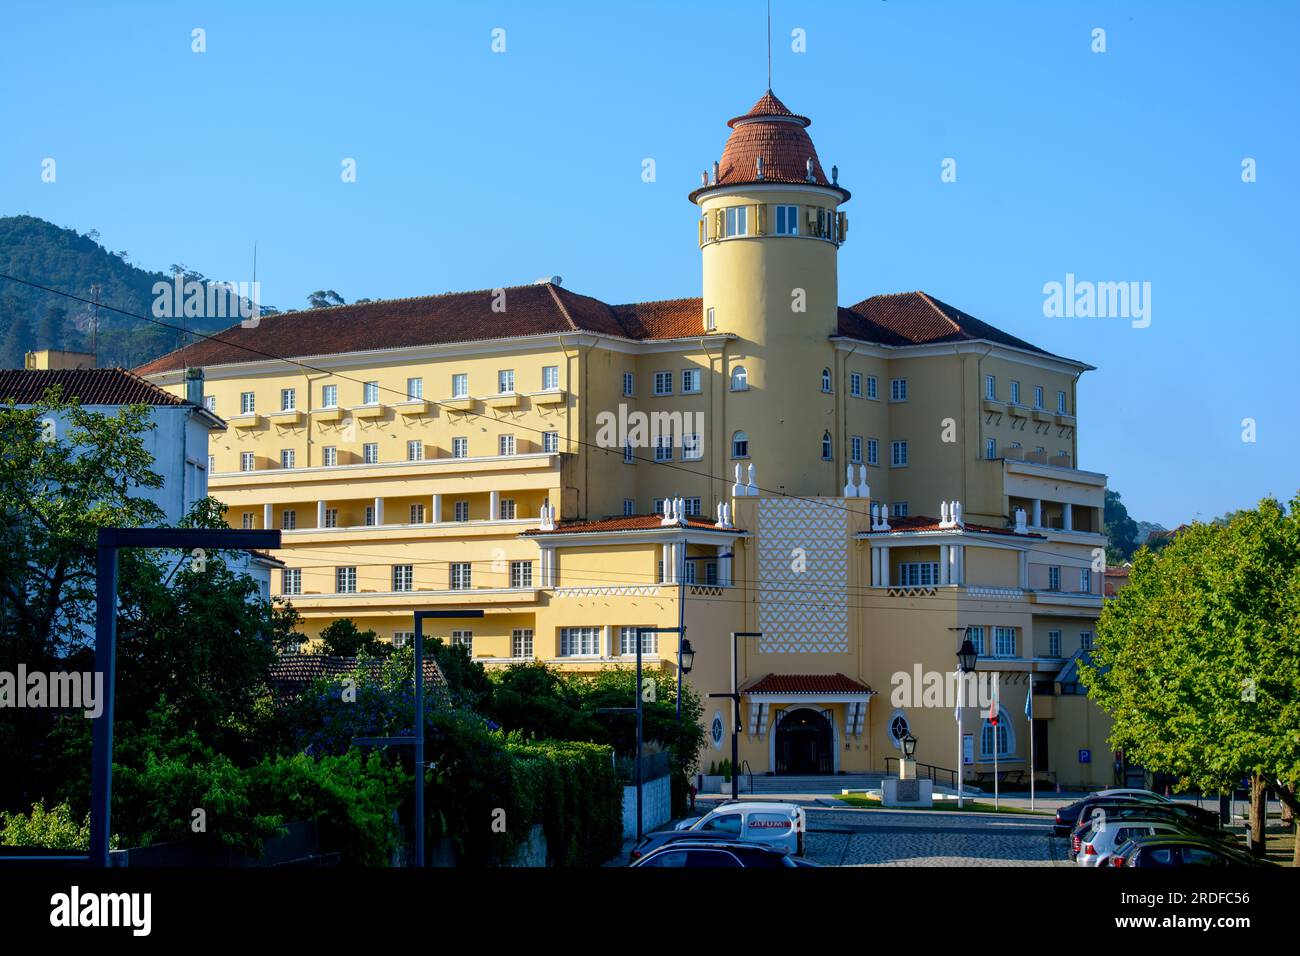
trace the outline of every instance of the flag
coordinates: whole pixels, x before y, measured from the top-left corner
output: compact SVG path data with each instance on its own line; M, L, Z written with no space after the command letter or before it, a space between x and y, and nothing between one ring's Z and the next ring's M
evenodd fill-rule
M998 704L996 698L991 698L987 718L989 722L992 726L997 726L998 722Z
M961 716L961 702L959 701L955 707L954 712L954 722L960 722Z
M1026 717L1032 720L1033 718L1032 695L1032 689L1031 687L1026 696L1024 711Z

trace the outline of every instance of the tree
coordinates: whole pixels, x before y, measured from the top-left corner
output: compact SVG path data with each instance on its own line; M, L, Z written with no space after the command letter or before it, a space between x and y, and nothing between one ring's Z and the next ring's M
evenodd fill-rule
M1137 523L1131 518L1118 492L1107 489L1105 493L1104 506L1103 531L1109 538L1107 552L1108 562L1118 564L1128 560L1140 545Z
M1300 658L1300 499L1298 495L1287 508L1267 498L1254 509L1237 513L1228 524L1193 524L1174 537L1159 554L1144 548L1136 554L1128 585L1102 609L1093 661L1081 669L1091 697L1115 719L1111 742L1149 770L1175 774L1182 784L1219 792L1237 787L1244 777L1274 787L1291 810L1300 812ZM1255 813L1254 846L1262 843L1262 814ZM1300 828L1293 857L1300 864Z
M308 294L309 307L314 309L346 304L345 300L336 292L332 290L318 290Z
M39 325L35 344L38 349L61 349L65 347L68 323L66 307L56 304L52 304L46 308Z
M319 653L332 656L355 657L364 654L368 656L382 656L388 649L388 645L378 640L376 633L371 630L361 631L350 618L339 618L334 620L320 632Z
M2 311L9 314L9 326L0 345L0 368L24 368L26 351L31 347L33 340L30 323L21 311L11 313L7 308Z

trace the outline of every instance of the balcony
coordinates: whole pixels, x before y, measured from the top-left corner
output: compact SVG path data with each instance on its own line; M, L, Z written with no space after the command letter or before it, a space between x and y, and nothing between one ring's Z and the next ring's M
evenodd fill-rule
M1003 414L1007 414L1007 403L994 399L986 398L982 399L982 410L990 413Z
M562 389L552 389L544 391L530 394L531 401L534 405L545 406L552 406L565 404L567 400L567 392Z
M1057 426L1066 427L1074 427L1076 423L1076 416L1058 412L1054 417L1054 421Z
M399 403L394 406L400 415L407 417L415 417L430 414L432 407L428 401L421 399L414 399Z
M461 396L444 399L439 404L443 407L452 411L465 412L470 412L474 410L477 404L477 399L467 396Z
M387 410L387 406L378 403L365 405L355 406L349 410L354 418L365 419L375 419L382 418L385 414Z
M250 413L231 417L227 419L228 423L233 427L237 429L251 429L263 426L263 417L255 413Z
M1049 424L1053 423L1054 419L1053 413L1041 408L1036 408L1032 410L1032 416L1034 421Z
M313 421L328 422L338 421L342 419L344 411L341 407L336 406L328 408L314 409L310 411L310 416Z
M266 418L277 426L286 427L296 426L301 424L303 420L303 413L297 409L286 409L268 413Z
M1008 410L1011 417L1024 419L1029 417L1030 411L1026 406L1014 403L1008 406Z
M519 393L512 392L508 393L503 393L487 397L483 399L485 406L495 410L518 408L521 402L521 397Z

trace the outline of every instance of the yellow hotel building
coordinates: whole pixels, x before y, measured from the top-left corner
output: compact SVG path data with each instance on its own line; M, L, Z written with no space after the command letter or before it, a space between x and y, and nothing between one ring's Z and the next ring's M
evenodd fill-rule
M301 611L309 637L341 615L400 642L413 632L413 610L443 606L482 608L483 618L447 621L444 634L488 666L533 659L576 671L630 664L638 626L676 628L681 613L696 659L687 679L706 700L704 765L730 755L731 704L706 695L731 690L731 632L762 632L740 642L741 757L756 774L880 773L910 730L919 762L952 769L959 754L952 701L900 694L900 681L953 670L962 633L981 651L978 671L999 674L1002 715L996 734L978 705L965 708L963 762L969 779L990 770L996 746L1002 770L1027 769L1031 733L1023 704L1032 690L1036 765L1064 785L1112 782L1106 718L1081 695L1076 670L1101 608L1104 475L1078 467L1076 381L1091 365L1045 352L920 291L876 296L841 307L836 256L848 236L848 191L823 169L806 128L770 91L731 126L725 149L693 193L703 277L701 297L614 305L563 288L559 281L266 316L152 361L136 371L172 392L202 396L231 427L213 440L208 483L237 526L283 529L281 592ZM663 679L677 680L677 634L646 641L647 665Z

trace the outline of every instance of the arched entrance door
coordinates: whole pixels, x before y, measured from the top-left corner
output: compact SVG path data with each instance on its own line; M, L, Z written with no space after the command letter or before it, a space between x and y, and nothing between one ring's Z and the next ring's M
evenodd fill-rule
M788 711L783 715L775 731L775 771L777 775L828 774L833 772L833 748L831 723L826 713L807 708L801 708Z

